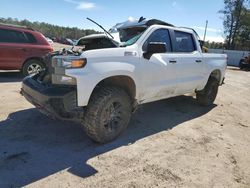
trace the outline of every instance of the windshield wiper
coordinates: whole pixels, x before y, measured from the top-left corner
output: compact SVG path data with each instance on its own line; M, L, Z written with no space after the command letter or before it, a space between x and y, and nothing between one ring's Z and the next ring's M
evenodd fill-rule
M115 38L104 28L99 24L93 20L87 17L88 20L92 22L98 26L104 31L107 36L107 34L113 39Z

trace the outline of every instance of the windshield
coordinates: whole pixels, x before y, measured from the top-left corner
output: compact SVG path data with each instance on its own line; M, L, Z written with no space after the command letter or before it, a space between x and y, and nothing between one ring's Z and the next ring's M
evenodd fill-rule
M123 29L119 31L120 39L122 46L129 46L134 44L140 37L146 29L145 27L135 27L133 28L129 28Z
M125 46L129 46L134 44L140 37L143 33L141 33L137 35L127 41L122 44Z

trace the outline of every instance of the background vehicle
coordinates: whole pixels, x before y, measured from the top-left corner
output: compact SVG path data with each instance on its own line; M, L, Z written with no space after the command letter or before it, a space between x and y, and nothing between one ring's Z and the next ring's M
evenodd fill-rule
M54 43L53 40L48 37L45 37L49 44L53 44Z
M31 29L25 27L8 25L0 24L0 69L5 70L21 70L24 75L27 75L35 73L45 68L44 62L42 61L42 57L49 52L53 52L53 49L42 34L38 32Z
M163 22L140 19L139 22L121 27L118 30L122 43L122 45L110 48L90 50L86 50L81 54L61 55L53 57L51 67L48 72L44 72L34 76L24 79L21 90L26 99L36 106L42 113L62 119L66 119L80 122L89 137L98 142L104 143L112 140L122 133L129 123L132 111L140 104L159 100L188 93L196 93L196 100L202 105L211 105L215 100L218 90L218 86L223 83L225 73L227 57L225 54L208 54L202 53L202 49L195 31L191 29L179 28Z
M247 56L240 60L240 61L239 65L240 69L244 70L242 69L249 70L250 70L250 54L249 52L248 56Z

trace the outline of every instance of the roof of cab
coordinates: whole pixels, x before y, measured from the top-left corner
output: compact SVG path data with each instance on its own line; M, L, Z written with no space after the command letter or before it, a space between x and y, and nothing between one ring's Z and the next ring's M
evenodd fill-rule
M127 29L137 27L144 27L146 28L152 25L162 25L174 27L175 26L171 24L157 19L150 19L148 20L142 17L138 20L130 21L128 21L116 24L113 28L110 29L112 30L116 30Z

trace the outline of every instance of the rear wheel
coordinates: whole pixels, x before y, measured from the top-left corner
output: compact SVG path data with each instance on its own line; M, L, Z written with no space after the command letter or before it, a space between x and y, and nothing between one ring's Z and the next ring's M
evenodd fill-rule
M102 87L95 91L91 97L90 101L87 107L85 116L82 125L85 131L90 138L96 142L105 143L113 140L121 134L126 128L130 120L132 110L131 99L125 91L119 88L109 86L105 87Z
M199 104L206 106L212 105L217 95L219 85L219 81L215 78L214 77L210 77L205 87L202 91L198 91L196 94L196 98Z
M43 70L44 68L45 70L45 68L44 64L40 61L36 59L30 59L32 60L28 60L24 65L22 69L22 72L24 76L29 76L27 75L35 74Z

